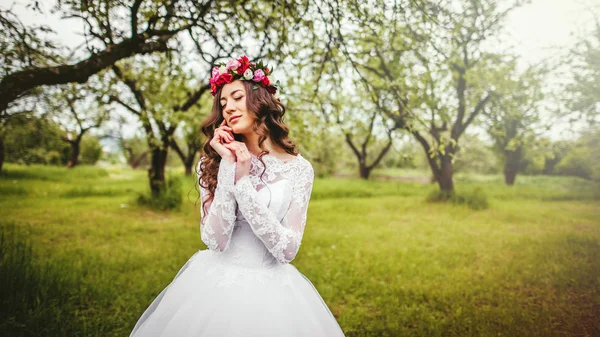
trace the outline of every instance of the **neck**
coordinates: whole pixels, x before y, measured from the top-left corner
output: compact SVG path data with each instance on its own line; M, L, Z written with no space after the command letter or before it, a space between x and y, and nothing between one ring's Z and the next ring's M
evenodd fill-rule
M262 151L258 144L259 135L253 132L246 134L242 134L242 140L245 144L249 151L254 154L257 155ZM269 153L275 153L276 146L272 142L268 136L263 145Z

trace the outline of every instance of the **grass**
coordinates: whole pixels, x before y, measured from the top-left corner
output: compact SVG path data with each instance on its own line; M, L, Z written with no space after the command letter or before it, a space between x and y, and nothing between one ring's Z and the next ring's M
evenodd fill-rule
M488 209L475 211L463 205L425 201L435 186L427 184L349 179L320 179L315 182L303 244L294 265L312 281L334 313L347 336L600 336L600 206L597 185L579 179L552 177L518 177L515 187L505 187L500 176L457 176L457 190L484 189L490 204ZM6 172L0 175L0 223L3 232L0 248L2 303L0 329L12 336L127 336L142 312L196 250L205 248L199 239L199 211L193 178L181 175L184 203L180 211L158 212L136 205L137 194L147 192L146 172L126 169L83 167L72 170L35 166L5 165Z

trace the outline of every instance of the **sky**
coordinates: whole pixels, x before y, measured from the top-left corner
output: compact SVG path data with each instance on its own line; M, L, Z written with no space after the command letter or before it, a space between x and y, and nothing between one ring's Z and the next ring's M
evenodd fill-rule
M571 46L593 28L593 16L594 10L600 18L600 0L533 0L531 3L515 10L509 15L506 26L507 42L514 44L513 49L523 62L529 65L536 64L559 50L563 50Z
M507 19L502 44L497 46L500 50L508 50L519 56L521 66L535 65L554 55L563 53L571 47L591 30L594 24L593 18L595 12L600 19L600 0L533 0L528 4L513 11ZM35 24L44 23L51 27L57 32L56 40L65 45L71 47L79 46L83 41L81 34L83 27L82 22L75 20L62 20L56 15L41 15L28 10L22 5L28 1L18 0L0 0L0 7L5 8L13 6L24 24ZM550 137L554 139L564 138L558 130L562 127L558 126L551 133ZM49 9L54 2L53 0L39 1L43 9Z

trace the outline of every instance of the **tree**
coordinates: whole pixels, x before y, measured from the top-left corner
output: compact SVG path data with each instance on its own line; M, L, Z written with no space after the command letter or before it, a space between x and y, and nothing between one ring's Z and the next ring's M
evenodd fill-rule
M0 10L0 22L7 39L2 54L4 59L10 61L8 67L4 67L4 71L0 85L0 111L8 109L13 102L39 86L63 84L75 82L84 83L91 76L123 59L139 54L170 51L169 41L179 33L200 25L208 18L220 14L219 7L211 1L174 0L170 1L148 0L135 0L131 6L121 1L111 0L91 0L87 1L63 0L56 7L64 19L78 19L86 27L85 36L85 45L69 54L79 57L70 57L61 55L61 47L56 45L42 33L52 32L51 27L27 27L19 21L12 9ZM42 12L36 0L32 8Z
M109 95L109 101L120 105L139 118L143 128L150 153L150 167L148 172L150 188L154 196L160 195L165 185L165 168L168 151L172 144L175 132L182 120L182 116L185 112L178 108L183 105L187 105L191 108L194 104L188 104L191 98L188 80L186 73L177 61L171 62L165 55L149 59L143 59L138 62L126 62L112 67L117 82ZM209 85L203 85L202 89L204 93L209 90ZM124 90L123 86L129 90Z
M52 90L46 98L48 105L48 114L52 116L57 124L59 124L64 131L63 140L68 143L71 149L67 167L72 168L78 165L81 151L81 142L84 136L91 130L100 127L109 117L109 110L97 101L97 89L93 87L90 82L86 85L68 84L59 88Z
M359 175L362 179L368 179L373 169L378 166L381 161L391 148L392 144L392 133L395 128L387 128L382 123L382 118L378 109L360 94L356 95L352 95L342 89L354 89L354 88L340 85L341 81L336 85L330 87L328 92L323 96L328 97L327 101L320 103L322 113L328 125L335 123L341 131L345 141L352 151L358 161ZM380 140L382 133L385 139ZM371 159L370 163L367 161Z
M586 120L589 124L596 125L600 120L600 22L596 21L596 25L591 37L581 42L572 52L572 57L571 64L573 72L573 79L567 84L566 89L567 96L563 113L571 116L572 120Z
M485 109L487 118L484 122L487 127L488 133L494 141L495 149L504 164L504 170L505 184L510 186L514 184L517 174L524 166L524 153L527 148L532 148L541 131L546 129L541 123L540 112L543 95L541 90L543 73L533 68L529 68L521 74L516 73L516 65L514 61L506 64L504 74L497 82L498 87L495 96Z
M135 169L142 165L146 165L149 164L148 158L149 152L147 144L144 138L138 137L137 136L129 139L121 138L119 140L119 144L124 155L128 165L133 169Z
M425 151L434 177L444 195L449 196L454 193L453 170L453 158L458 150L460 138L479 116L494 94L494 79L503 75L499 72L505 56L486 51L483 45L500 29L502 21L513 7L501 10L493 0L464 1L418 2L381 2L366 6L356 1L346 1L343 9L332 8L331 13L344 13L335 15L337 36L341 50L360 78L366 90L372 93L371 100L389 121L388 125L403 129L413 135Z
M69 146L62 141L63 132L58 125L48 118L37 116L33 114L18 114L9 119L5 119L4 133L5 151L5 157L7 162L29 165L30 164L40 164L63 165L67 162L69 155Z
M170 146L175 152L184 164L186 175L192 175L192 169L196 162L196 155L201 150L204 143L204 136L199 132L200 128L200 120L196 115L195 118L189 118L183 122L180 128L183 132L183 138L179 141L174 137L172 138ZM183 143L183 147L178 144Z

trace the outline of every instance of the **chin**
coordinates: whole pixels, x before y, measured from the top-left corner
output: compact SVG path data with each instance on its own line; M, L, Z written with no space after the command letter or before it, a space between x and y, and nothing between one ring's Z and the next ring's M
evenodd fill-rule
M240 124L239 122L232 126L233 132L233 133L237 134L241 134L246 133L253 128L251 128L251 125L240 125L241 123Z

